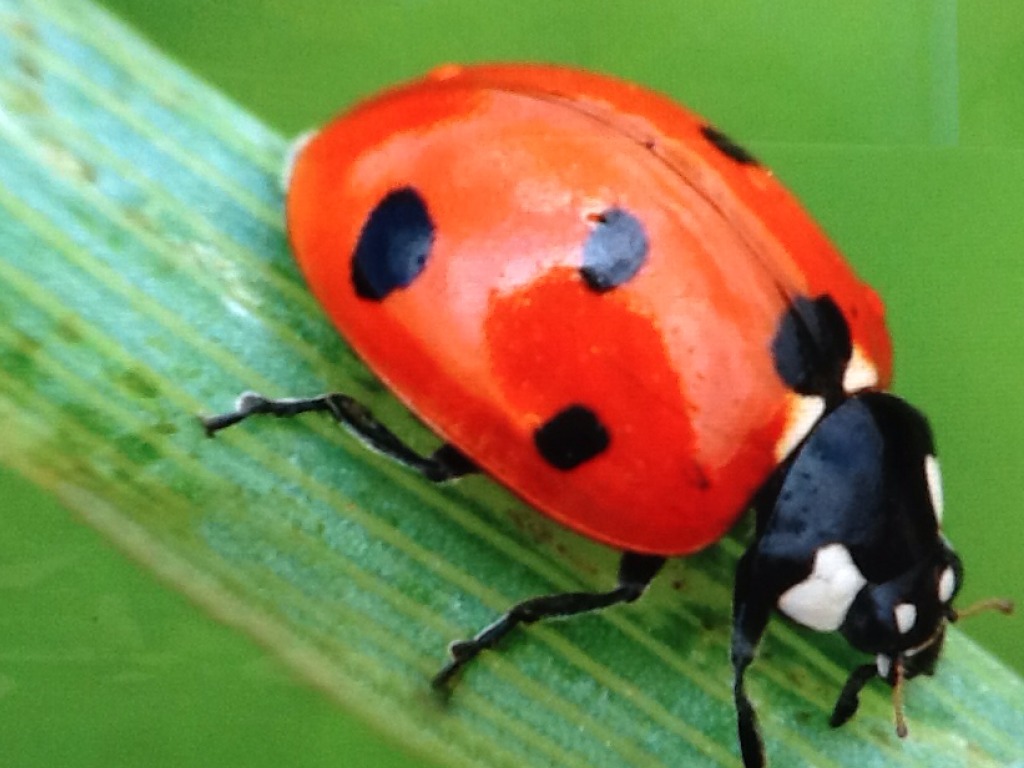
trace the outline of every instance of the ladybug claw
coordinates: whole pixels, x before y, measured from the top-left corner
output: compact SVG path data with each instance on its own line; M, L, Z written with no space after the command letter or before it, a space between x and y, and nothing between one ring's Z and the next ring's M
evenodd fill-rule
M209 417L199 417L200 422L203 427L207 437L213 437L216 433L241 421L253 414L263 412L268 408L270 402L263 396L250 390L241 394L235 401L235 410Z
M449 684L466 663L473 659L483 649L479 643L471 641L454 641L449 646L450 659L432 679L431 684L434 689L449 689Z
M462 667L462 663L458 660L453 658L444 665L434 676L431 681L431 686L436 690L450 691L450 686L449 684L458 671Z

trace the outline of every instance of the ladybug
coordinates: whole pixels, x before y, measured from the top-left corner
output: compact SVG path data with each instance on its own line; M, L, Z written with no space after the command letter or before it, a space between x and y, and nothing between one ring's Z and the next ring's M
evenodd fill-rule
M526 599L468 640L456 642L433 684L444 689L464 665L520 624L585 612L639 599L668 557L690 554L713 544L752 506L757 534L737 566L731 653L740 746L746 768L764 765L764 749L743 678L773 611L812 630L839 633L874 660L852 671L830 720L837 727L856 713L860 688L877 675L893 687L897 731L905 734L900 695L904 680L934 671L947 625L967 613L952 607L964 577L961 562L942 532L943 490L932 432L922 413L889 392L893 353L880 299L854 272L797 202L754 156L714 126L661 95L610 77L567 68L516 64L444 67L359 104L296 149L289 172L287 223L293 250L312 290L342 335L391 390L445 442L430 456L417 454L345 393L277 401L247 392L232 412L204 420L209 435L256 413L327 412L370 445L438 483L481 470L569 529L622 551L617 586L606 592L558 594ZM1010 610L1008 602L992 600L977 607Z

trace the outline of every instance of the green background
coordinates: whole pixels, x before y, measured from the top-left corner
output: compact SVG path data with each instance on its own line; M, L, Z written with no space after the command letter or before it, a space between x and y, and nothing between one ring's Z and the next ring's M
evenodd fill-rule
M929 413L939 438L947 487L947 530L968 565L967 599L998 593L1020 598L1024 581L1019 555L1024 546L1021 434L1024 430L1024 267L1024 225L1020 212L1024 196L1024 12L1011 2L859 2L853 7L807 2L523 2L396 0L333 3L308 1L110 0L106 2L166 50L281 130L293 133L317 123L361 95L449 60L525 59L575 63L641 81L671 94L713 119L774 167L834 236L856 267L886 297L897 350L897 389ZM359 724L347 722L241 636L214 623L116 554L96 535L9 473L0 476L8 534L0 539L0 745L22 765L181 765L186 764L399 765L404 761ZM965 628L1018 668L1024 669L1018 621L985 616Z

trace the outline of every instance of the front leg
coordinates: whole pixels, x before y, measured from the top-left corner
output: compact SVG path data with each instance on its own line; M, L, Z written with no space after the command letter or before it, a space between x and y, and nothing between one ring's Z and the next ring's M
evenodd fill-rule
M859 693L865 685L878 675L876 664L865 664L853 670L846 682L837 700L832 714L829 721L830 726L834 728L842 726L855 714L859 706Z
M733 618L733 630L731 646L731 659L734 670L734 701L737 714L738 735L745 768L762 768L765 764L765 753L755 710L745 690L745 673L755 657L758 645L767 626L772 608L772 603L754 581L754 566L757 556L756 549L750 548L738 562L734 591Z

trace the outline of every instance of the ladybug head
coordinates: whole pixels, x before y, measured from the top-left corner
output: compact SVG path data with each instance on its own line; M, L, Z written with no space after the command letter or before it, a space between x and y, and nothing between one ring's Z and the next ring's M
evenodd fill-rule
M868 664L852 673L838 700L832 718L832 726L839 726L856 711L858 690L876 674L892 686L896 729L901 738L907 733L902 704L902 686L904 681L921 674L932 675L942 650L948 622L956 618L951 603L962 583L962 568L959 559L943 538L935 553L902 575L880 584L866 584L857 594L839 630L854 648L875 655L875 665Z
M947 621L953 616L952 602L962 584L962 567L959 558L940 536L934 551L900 575L881 583L867 583L858 592L848 610L839 630L854 648L877 656L879 675L890 679L893 659L902 659L906 678L923 672L930 674L935 663L910 662L921 655L937 657ZM934 648L936 653L924 653Z
M962 563L942 533L943 499L939 466L929 426L921 413L893 395L871 391L845 397L823 416L754 502L758 513L757 538L741 560L737 576L733 651L741 738L754 753L758 742L752 711L743 689L743 675L774 605L787 618L817 631L839 631L853 647L874 657L851 674L837 702L830 722L838 727L856 712L860 688L879 675L892 686L898 734L906 734L902 713L902 681L923 674L932 674L942 649L948 623L982 608L1009 609L1007 601L988 601L961 613L951 607L963 581Z
M855 648L875 655L875 664L868 664L853 671L838 699L831 720L833 726L840 726L856 712L860 688L877 674L893 688L893 702L897 735L904 738L908 732L903 713L902 688L904 681L922 674L933 675L944 644L948 624L985 610L998 610L1006 614L1013 610L1012 602L1002 599L983 600L959 611L951 607L962 582L962 569L959 558L943 541L943 545L935 560L901 577L879 585L865 585L852 603L840 631Z

